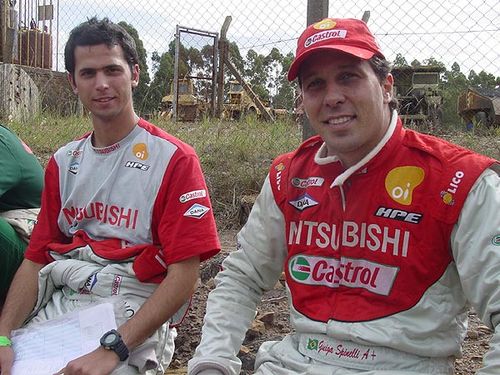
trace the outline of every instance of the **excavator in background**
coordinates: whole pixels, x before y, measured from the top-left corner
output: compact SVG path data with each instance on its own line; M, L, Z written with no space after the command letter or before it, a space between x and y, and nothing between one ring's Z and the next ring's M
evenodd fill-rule
M193 82L190 78L181 78L178 83L177 119L180 121L192 122L198 120L207 110L207 102L197 96L195 90ZM170 94L163 97L161 103L161 116L169 118L172 118L174 98L173 99L174 86L173 81L170 88Z
M437 66L421 66L417 67L407 66L401 67L394 67L391 72L394 78L394 93L399 105L399 114L404 124L420 126L427 125L434 128L440 125L442 121L442 113L443 99L440 87L440 76L444 68Z
M467 90L460 94L457 105L458 113L464 120L466 124L476 125L480 125L488 127L500 126L500 89L490 89L475 87L469 87Z

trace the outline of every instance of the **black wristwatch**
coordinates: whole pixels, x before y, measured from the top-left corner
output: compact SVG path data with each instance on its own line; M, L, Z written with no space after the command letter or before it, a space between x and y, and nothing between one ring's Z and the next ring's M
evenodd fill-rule
M121 336L119 332L113 329L104 334L101 338L100 343L105 349L109 350L113 350L118 356L121 361L125 361L129 356L129 351L126 345L123 341Z

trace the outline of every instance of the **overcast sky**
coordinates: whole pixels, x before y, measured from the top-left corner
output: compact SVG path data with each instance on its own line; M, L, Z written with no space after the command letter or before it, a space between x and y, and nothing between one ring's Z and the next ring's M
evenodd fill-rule
M63 47L70 29L85 19L95 15L101 17L106 16L116 22L125 21L131 24L137 29L149 55L154 51L163 53L172 39L177 24L188 27L215 32L219 32L227 14L233 17L228 32L228 38L237 43L244 56L251 47L263 54L275 47L286 53L295 50L296 40L306 24L307 0L216 0L212 1L198 0L61 0L59 6L59 33L57 38L59 55L62 56ZM467 74L471 68L477 73L483 69L500 77L500 0L453 0L415 0L411 1L379 0L334 1L329 0L329 15L335 17L348 17L361 18L365 10L369 10L371 15L368 25L377 38L387 58L392 61L399 51L409 63L414 59L421 61L431 57L446 63L449 68L454 61L458 62L462 71ZM62 60L58 59L58 70L64 70ZM54 21L52 34L56 35L56 25Z

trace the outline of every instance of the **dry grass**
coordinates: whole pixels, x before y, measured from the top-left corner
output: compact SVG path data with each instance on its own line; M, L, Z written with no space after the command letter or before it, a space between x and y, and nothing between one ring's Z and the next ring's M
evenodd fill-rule
M240 122L232 122L207 119L196 123L174 123L161 118L157 118L150 121L195 147L200 158L210 192L216 217L220 229L236 228L239 224L238 216L240 208L240 200L242 196L254 194L258 192L273 159L276 155L295 149L301 142L301 133L293 121L287 122L267 123L248 118ZM67 117L39 117L28 123L9 123L8 126L16 132L33 150L44 166L50 155L59 147L91 129L89 118ZM474 132L465 132L442 127L437 135L445 139L494 158L500 159L500 129L478 130Z

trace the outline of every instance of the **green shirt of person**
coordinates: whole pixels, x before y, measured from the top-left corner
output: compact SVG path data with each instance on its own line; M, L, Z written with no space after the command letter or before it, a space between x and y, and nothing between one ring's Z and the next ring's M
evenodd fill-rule
M7 291L12 278L22 260L27 241L40 206L41 194L43 183L43 170L40 164L28 146L23 142L9 129L0 124L0 301Z

